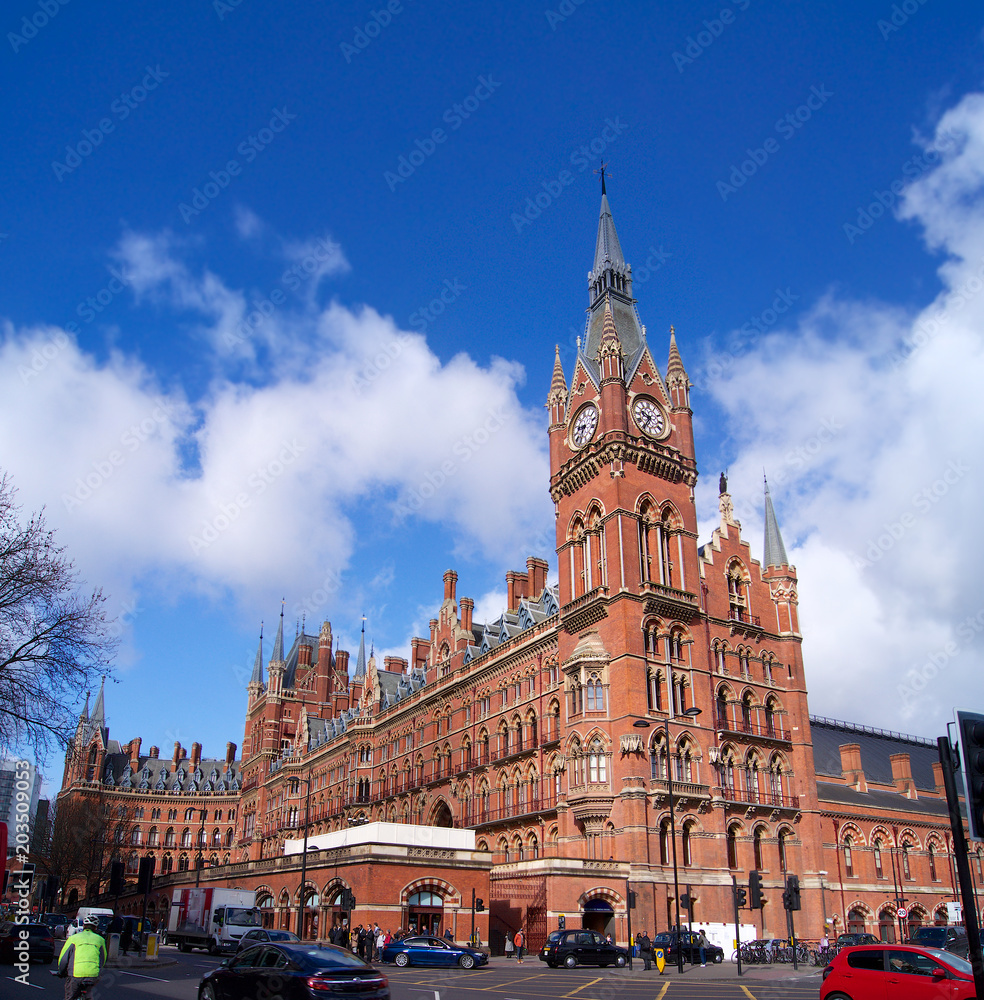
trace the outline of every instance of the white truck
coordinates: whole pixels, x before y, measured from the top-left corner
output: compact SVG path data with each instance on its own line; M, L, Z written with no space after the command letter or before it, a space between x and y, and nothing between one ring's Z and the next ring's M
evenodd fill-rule
M177 945L180 951L188 951L195 947L207 949L211 955L224 950L235 951L243 934L252 928L262 926L260 910L255 907L256 891L238 889L198 888L198 889L176 889L169 914L168 943Z

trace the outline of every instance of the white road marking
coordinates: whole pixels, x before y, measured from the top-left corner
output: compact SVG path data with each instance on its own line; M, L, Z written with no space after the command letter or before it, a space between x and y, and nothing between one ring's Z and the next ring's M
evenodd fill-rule
M20 982L20 985L27 985L39 989L44 989L44 988L35 984L31 983L26 983ZM11 981L18 982L20 981L12 977L5 977Z
M169 982L169 980L157 978L120 970L121 974L133 976L140 978L151 980L159 982Z

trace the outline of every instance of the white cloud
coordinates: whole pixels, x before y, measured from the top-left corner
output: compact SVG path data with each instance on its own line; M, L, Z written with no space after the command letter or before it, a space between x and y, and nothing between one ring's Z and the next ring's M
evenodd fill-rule
M278 331L295 331L293 360L259 386L237 381L217 356L217 374L207 394L192 404L162 387L142 364L119 353L100 364L59 329L5 329L0 344L0 389L7 404L0 412L0 449L28 507L48 506L49 516L90 580L108 581L109 589L129 594L140 579L153 579L163 592L175 582L214 594L231 591L248 603L263 595L272 581L288 579L293 594L310 595L311 613L323 611L332 594L325 584L348 564L357 531L411 531L419 520L441 522L461 549L497 559L512 557L538 521L548 519L546 443L540 413L525 412L515 393L524 376L521 366L497 359L484 368L462 353L443 365L420 335L406 333L368 307L354 312L336 303L320 312L286 303ZM206 341L215 344L243 310L243 296L206 271L197 276L176 257L180 249L170 237L129 234L121 240L118 256L136 293L193 315ZM197 464L187 467L186 455L197 454Z
M982 650L981 629L968 625L984 607L976 572L984 550L977 527L984 472L982 460L984 348L984 96L971 95L942 117L938 129L963 137L905 193L899 217L921 223L929 246L947 253L938 273L945 287L937 299L915 317L883 305L824 299L792 330L779 330L762 339L755 352L738 359L709 390L729 417L737 459L731 464L731 484L756 554L761 553L761 516L749 517L750 509L761 510L761 470L766 467L790 555L799 570L802 621L813 710L921 732L940 732L953 707L973 704L978 692L976 660ZM705 515L712 502L709 488L700 493Z

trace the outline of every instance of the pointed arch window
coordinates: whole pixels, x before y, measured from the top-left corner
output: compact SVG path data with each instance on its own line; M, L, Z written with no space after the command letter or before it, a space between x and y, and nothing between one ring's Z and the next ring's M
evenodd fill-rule
M882 841L877 837L873 842L873 855L876 877L880 879L885 877L883 868L881 848L882 848Z
M693 852L692 847L693 823L684 823L682 834L682 863L684 867L691 867L693 864Z
M670 863L670 829L668 819L663 819L660 824L659 831L659 847L660 865L666 865Z
M909 855L909 843L903 842L901 852L903 876L907 880L912 880Z
M844 865L845 873L848 877L853 877L854 873L853 858L853 837L849 834L844 837L843 844Z
M779 832L778 841L778 849L780 869L781 873L786 873L789 869L789 861L788 842L790 834L785 830Z
M726 841L727 847L727 855L728 867L731 869L738 869L738 846L737 842L738 828L734 825L728 828Z
M592 674L588 679L585 686L586 690L586 711L591 712L601 712L605 710L603 685L597 674Z
M589 746L588 761L588 782L594 784L604 784L608 783L607 764L607 757L601 740L597 738Z
M753 834L753 849L754 869L761 870L765 867L763 862L762 841L762 829L757 827Z
M935 846L931 844L928 847L928 858L930 875L931 881L938 881L939 877L937 871Z
M728 714L728 701L726 689L722 689L718 691L715 704L716 724L720 729L727 729L729 725Z

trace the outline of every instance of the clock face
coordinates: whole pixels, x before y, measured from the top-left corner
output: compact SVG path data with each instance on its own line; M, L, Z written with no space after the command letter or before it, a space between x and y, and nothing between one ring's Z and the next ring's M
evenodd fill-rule
M640 398L635 401L632 408L633 417L638 427L647 435L657 437L663 434L666 426L665 418L661 409L651 400L647 398Z
M587 444L593 436L598 424L598 409L591 404L582 409L575 419L571 431L571 440L574 447L580 448Z

